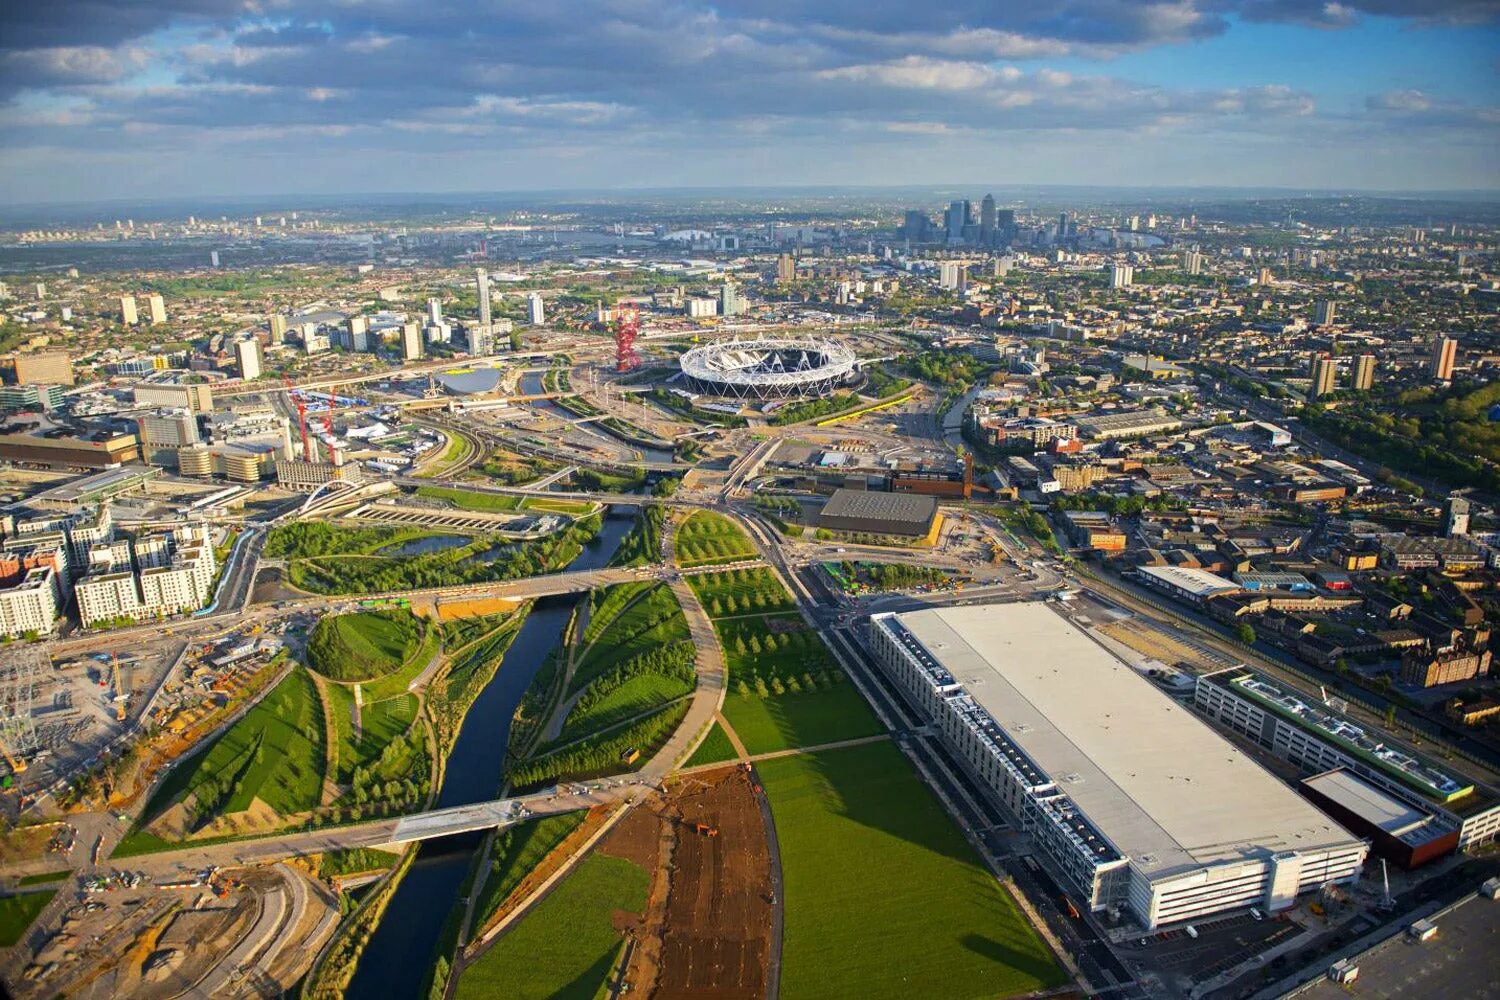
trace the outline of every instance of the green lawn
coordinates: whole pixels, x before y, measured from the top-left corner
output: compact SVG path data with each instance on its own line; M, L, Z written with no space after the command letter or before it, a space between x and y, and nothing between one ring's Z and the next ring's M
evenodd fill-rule
M55 890L41 891L0 898L0 947L9 947L19 942L26 930L56 894Z
M473 925L476 930L482 927L532 870L569 835L580 826L587 814L586 810L535 819L502 830L497 836L492 854L490 872L484 884L481 898L476 907L477 915Z
M795 610L795 603L772 571L762 567L742 567L717 573L709 573L687 577L688 582L709 615L714 618Z
M503 936L461 975L456 990L457 1000L487 1000L501 996L515 1000L593 1000L605 983L623 940L614 927L613 915L618 909L638 913L644 909L650 876L638 866L626 860L595 853L583 860L546 899Z
M353 689L329 684L328 691L331 702L331 714L337 735L337 761L334 777L335 783L348 784L356 767L369 765L379 759L388 744L411 729L418 707L418 699L414 695L406 694L376 702L365 701L361 710L361 735L355 740L352 723Z
M308 663L311 668L329 678L342 681L362 681L384 676L405 664L422 637L421 625L409 611L403 609L375 610L321 618L310 634L308 644Z
M799 747L811 746L878 734L886 731L853 685L843 681L830 689L765 697L732 693L726 695L723 713L751 755Z
M416 491L417 496L446 501L461 509L485 512L510 512L520 509L521 497L479 491L433 486L420 486Z
M569 714L559 736L558 743L566 743L656 708L672 700L692 693L695 686L692 678L656 673L641 673L612 688L605 697L586 707L580 706Z
M697 511L688 517L678 528L675 541L675 554L678 565L685 568L733 562L754 557L756 549L737 524L723 515L709 511Z
M421 644L410 650L404 663L400 668L361 685L363 702L367 704L406 695L411 684L426 668L433 655L437 653L441 638L438 629L431 629Z
M598 630L593 644L576 667L570 690L575 691L600 676L612 667L633 657L689 637L688 625L674 594L666 584L657 584L642 597L617 614ZM589 631L595 632L595 623L591 620Z
M800 615L799 614L760 615L715 620L714 627L723 649L731 683L740 680L753 683L754 678L788 677L838 668L821 640Z
M154 794L143 815L152 818L188 792L197 796L200 816L242 811L257 797L282 815L308 810L319 804L325 764L323 712L312 679L304 668L296 668L205 752L175 769Z
M703 741L682 767L692 767L735 760L737 756L735 749L728 736L718 722L714 722Z
M1061 984L1066 978L1015 904L977 860L965 840L892 743L880 743L770 760L756 765L773 812L782 864L785 914L781 995L789 1000L832 997L903 1000L917 995L952 1000L1008 996Z
M59 881L72 875L72 869L63 869L57 871L35 874L23 877L18 880L18 885L24 887L47 884Z

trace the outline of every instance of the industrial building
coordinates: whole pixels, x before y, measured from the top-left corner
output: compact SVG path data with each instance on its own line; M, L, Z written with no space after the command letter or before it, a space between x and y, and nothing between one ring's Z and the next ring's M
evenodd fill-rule
M840 489L835 491L818 516L819 527L835 531L922 538L934 533L939 525L936 497L909 493L890 493L861 490Z
M1312 774L1341 768L1348 773L1347 781L1364 784L1434 818L1430 833L1456 832L1454 845L1459 851L1494 840L1500 831L1500 801L1450 767L1440 765L1389 742L1381 734L1248 669L1232 668L1199 677L1194 695L1195 709ZM1363 815L1377 826L1388 811L1374 805ZM1373 793L1360 793L1364 799L1375 803L1380 797ZM1329 797L1328 789L1315 782L1313 789ZM1341 801L1352 810L1353 795Z
M1357 878L1369 847L1292 791L1046 603L1032 602L878 614L871 619L875 655L978 779L988 784L1025 830L1060 882L1089 910L1127 913L1148 930L1250 906L1270 912L1290 908L1299 894Z
M1202 605L1214 596L1237 593L1241 588L1231 581L1202 569L1191 567L1167 566L1142 566L1135 571L1141 581L1148 586L1168 594L1178 599Z

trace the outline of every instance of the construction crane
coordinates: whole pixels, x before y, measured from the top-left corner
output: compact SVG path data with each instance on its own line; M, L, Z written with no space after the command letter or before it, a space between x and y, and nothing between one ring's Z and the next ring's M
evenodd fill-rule
M334 435L334 414L337 396L337 384L328 387L328 394L327 409L324 421L325 431L331 441Z
M289 397L298 414L299 426L305 461L310 463L315 460L306 424L306 403L298 394L291 381L289 376L283 376Z
M112 654L112 659L114 698L116 705L116 715L117 721L124 721L126 716L128 696L123 687L118 654Z

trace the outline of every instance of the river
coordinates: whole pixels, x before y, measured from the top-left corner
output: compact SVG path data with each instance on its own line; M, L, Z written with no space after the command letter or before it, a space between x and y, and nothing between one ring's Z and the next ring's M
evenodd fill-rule
M418 997L430 968L443 926L454 906L481 836L473 834L424 842L362 954L345 1000L367 1000ZM465 718L448 761L436 807L443 808L490 800L498 793L511 722L517 706L540 665L558 643L578 596L562 596L537 600L489 684L481 691ZM567 568L592 569L606 566L633 523L634 508L612 507L598 536Z

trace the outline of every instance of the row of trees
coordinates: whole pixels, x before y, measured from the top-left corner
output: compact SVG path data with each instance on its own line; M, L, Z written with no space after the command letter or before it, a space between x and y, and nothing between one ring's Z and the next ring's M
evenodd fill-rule
M680 723L688 710L687 703L678 702L630 726L581 741L557 752L525 761L515 762L509 769L509 781L519 790L567 780L582 780L630 770L634 765L624 760L629 751L636 751L644 760L663 745Z
M749 682L742 679L735 681L735 690L739 696L747 698L753 696L761 698L791 694L811 693L832 690L844 681L844 675L835 669L816 672L803 672L800 676L789 676L784 679L776 675L771 676L769 681L755 674Z

